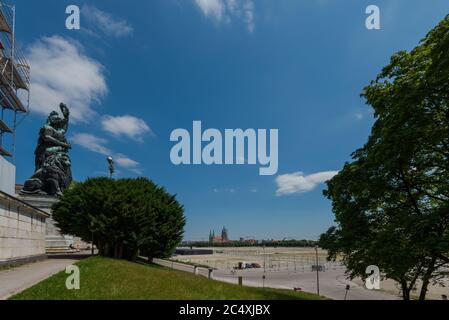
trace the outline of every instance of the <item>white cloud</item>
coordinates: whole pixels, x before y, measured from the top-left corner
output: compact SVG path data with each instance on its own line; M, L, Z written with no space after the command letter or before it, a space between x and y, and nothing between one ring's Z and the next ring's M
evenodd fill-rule
M328 171L324 172L321 172L305 176L303 172L297 172L289 174L281 175L276 178L277 188L276 194L280 196L298 193L303 193L311 191L318 186L318 185L327 181L334 177L339 171Z
M104 130L116 136L125 136L132 139L136 140L141 141L143 136L147 133L152 133L150 128L145 121L139 118L128 115L114 117L109 115L107 115L102 118L101 123L103 130Z
M255 27L254 18L254 2L248 0L244 2L243 7L243 18L247 25L248 30L250 33L254 32Z
M138 162L133 160L122 154L116 154L114 158L114 161L121 166L127 168L135 168L139 166L139 164Z
M113 156L114 162L118 165L131 171L137 174L142 174L142 170L140 168L140 163L136 161L131 159L125 155L118 153L120 154L116 154Z
M91 25L97 30L108 36L117 37L122 37L127 36L133 33L133 27L125 20L116 18L110 14L90 5L84 5L82 8L82 17Z
M108 141L105 139L97 137L93 135L84 133L79 133L81 134L75 134L71 140L76 144L81 146L90 151L108 156L112 154L112 151L105 146L106 145Z
M221 21L224 15L225 11L225 6L223 1L221 0L194 0L197 5L202 11L205 16L214 18L218 21Z
M253 0L195 0L196 5L199 7L205 16L212 19L218 23L228 23L234 19L239 19L243 21L246 25L249 32L251 33L255 30L254 14L255 8Z
M231 188L221 189L221 190L217 188L214 188L213 191L215 193L224 192L231 193L235 193L236 191L236 189L235 188Z
M60 102L66 103L69 107L71 111L71 119L77 122L88 122L96 113L91 106L95 103L99 103L108 91L104 74L104 68L100 63L90 58L83 53L83 49L80 44L58 36L52 36L50 37L44 37L32 44L28 51L28 55L32 72L31 89L31 110L46 115L53 110L57 110Z
M73 143L78 145L90 151L101 154L107 156L112 156L116 164L121 167L127 169L141 175L140 163L134 160L123 154L119 153L115 153L105 145L109 142L105 139L97 137L91 134L83 133L78 133L73 136L71 140Z

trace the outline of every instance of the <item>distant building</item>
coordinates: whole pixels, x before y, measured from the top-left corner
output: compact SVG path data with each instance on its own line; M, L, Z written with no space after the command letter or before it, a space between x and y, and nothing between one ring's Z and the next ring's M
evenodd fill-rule
M212 230L210 230L209 239L209 243L213 243L214 238L215 236L215 232Z
M217 236L212 239L212 243L221 243L225 242L221 236Z
M209 236L209 243L225 243L230 242L228 234L228 231L224 226L221 233L221 236L215 236L215 231L213 230L210 231Z
M223 226L222 233L221 232L221 237L223 242L228 242L229 240L228 234L228 230Z

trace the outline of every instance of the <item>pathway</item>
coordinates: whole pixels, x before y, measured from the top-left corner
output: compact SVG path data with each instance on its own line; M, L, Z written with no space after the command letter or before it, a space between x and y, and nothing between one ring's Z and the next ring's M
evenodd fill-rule
M90 256L86 254L69 254L67 255L52 255L46 260L17 267L1 271L0 272L0 300L5 300L9 297L26 289L59 272L65 270L66 267L73 264L81 259Z

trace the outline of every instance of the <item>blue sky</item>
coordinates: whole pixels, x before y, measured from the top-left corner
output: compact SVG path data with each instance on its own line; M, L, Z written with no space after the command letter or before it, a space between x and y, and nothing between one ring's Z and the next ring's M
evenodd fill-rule
M72 109L73 120L69 133L74 176L76 180L105 175L107 170L106 155L113 154L118 166L117 177L147 176L176 195L185 207L187 222L185 239L206 239L211 228L219 231L225 224L231 237L280 238L286 237L315 239L333 223L330 202L322 196L325 178L340 169L353 151L367 140L373 120L370 109L358 95L388 61L392 53L402 49L412 49L449 11L449 3L445 0L338 1L334 0L155 0L105 1L17 0L17 35L31 62L32 72L31 113L21 124L18 134L17 161L17 179L21 183L32 174L37 133L47 114L63 99ZM260 176L256 166L174 166L170 160L170 133L177 128L191 129L193 120L201 120L205 128L279 129L279 170L276 176ZM67 30L65 8L74 3L81 8L81 30ZM365 9L370 4L379 5L381 12L381 30L367 30Z

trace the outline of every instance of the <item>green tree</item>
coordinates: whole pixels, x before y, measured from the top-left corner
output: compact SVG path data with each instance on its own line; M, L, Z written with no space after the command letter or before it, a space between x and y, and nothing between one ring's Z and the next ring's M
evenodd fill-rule
M113 180L105 178L93 178L81 183L75 183L65 191L59 202L53 206L53 216L58 226L63 233L81 237L85 242L90 242L93 236L95 245L99 248L99 255L135 260L139 251L153 258L170 256L182 239L185 220L183 209L174 196L167 193L164 188L159 187L146 178Z
M365 88L362 95L374 110L375 120L368 142L352 155L353 161L346 164L339 174L328 182L328 188L324 193L332 202L337 225L321 236L320 242L322 247L329 250L329 258L334 259L341 255L352 277L359 276L366 277L365 268L369 265L377 265L386 277L400 282L404 299L409 299L411 290L420 282L421 286L420 299L425 299L429 283L439 282L449 261L449 63L449 15L410 52L402 51L392 56L391 61L371 84Z

